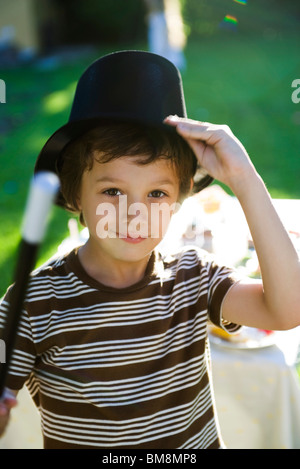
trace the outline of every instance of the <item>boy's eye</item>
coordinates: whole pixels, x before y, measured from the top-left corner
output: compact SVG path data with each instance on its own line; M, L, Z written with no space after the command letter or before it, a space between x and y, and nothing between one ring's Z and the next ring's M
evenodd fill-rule
M163 191L157 190L152 191L149 195L151 197L156 198L160 198L166 195Z
M106 190L105 189L104 194L106 194L110 196L116 196L121 195L121 193L119 189L115 188L111 188Z

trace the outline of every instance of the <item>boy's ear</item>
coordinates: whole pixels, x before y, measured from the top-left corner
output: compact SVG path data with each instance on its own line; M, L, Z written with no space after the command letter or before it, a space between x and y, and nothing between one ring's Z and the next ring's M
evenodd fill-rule
M192 191L194 186L194 182L193 178L191 178L190 183L189 191L183 196L178 195L180 196L179 197L177 201L180 204L182 204L185 199L193 195Z
M180 209L182 204L180 202L176 202L173 206L173 211L172 215L176 214Z
M79 212L80 211L82 210L81 204L81 200L80 196L77 196L76 200L76 204Z

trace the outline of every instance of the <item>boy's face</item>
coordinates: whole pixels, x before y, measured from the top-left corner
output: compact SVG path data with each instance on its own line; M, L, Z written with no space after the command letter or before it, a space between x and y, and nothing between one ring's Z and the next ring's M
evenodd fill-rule
M99 163L95 161L91 170L85 171L82 177L79 205L90 233L90 237L97 248L102 250L115 259L126 261L137 261L148 255L162 239L168 227L172 215L177 207L177 202L179 194L179 181L175 169L169 160L159 159L146 165L138 164L136 158L131 156L115 159L107 163Z

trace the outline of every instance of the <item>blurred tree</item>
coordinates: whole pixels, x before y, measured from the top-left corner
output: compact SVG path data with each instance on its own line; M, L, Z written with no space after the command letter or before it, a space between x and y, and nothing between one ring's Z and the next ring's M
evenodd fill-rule
M36 8L38 13L40 33L43 52L47 52L58 46L68 44L111 44L138 43L147 41L147 11L145 0L35 0ZM247 34L266 34L270 37L286 32L299 30L300 16L300 4L299 0L254 0L248 0L244 6L236 0L180 0L185 29L184 33L192 38L210 37L218 32L225 16L230 15L237 18L239 32Z
M63 43L110 43L135 42L146 39L145 7L142 0L111 0L107 1L97 0L64 0L59 8L63 8L64 24Z
M149 51L163 56L175 64L180 69L184 69L186 64L184 53L184 48L186 44L186 37L184 25L182 20L181 5L181 0L144 0L147 10L148 36L148 45Z

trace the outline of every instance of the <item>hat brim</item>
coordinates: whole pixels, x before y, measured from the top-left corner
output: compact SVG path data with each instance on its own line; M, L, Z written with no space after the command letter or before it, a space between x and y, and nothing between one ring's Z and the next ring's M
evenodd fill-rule
M43 147L37 159L34 170L35 173L42 171L48 171L53 172L59 175L59 162L61 154L69 143L81 137L87 132L100 125L101 124L109 122L129 122L140 125L142 124L154 127L159 128L170 133L176 133L176 129L163 123L159 124L148 121L146 119L142 122L132 117L126 117L126 119L120 119L120 116L106 114L105 116L79 121L70 122L64 125L54 132L52 136L47 141ZM201 170L202 176L198 178L196 186L197 192L202 190L213 182L213 178L209 175L202 171ZM55 202L57 206L65 207L65 201L60 191L59 192Z

